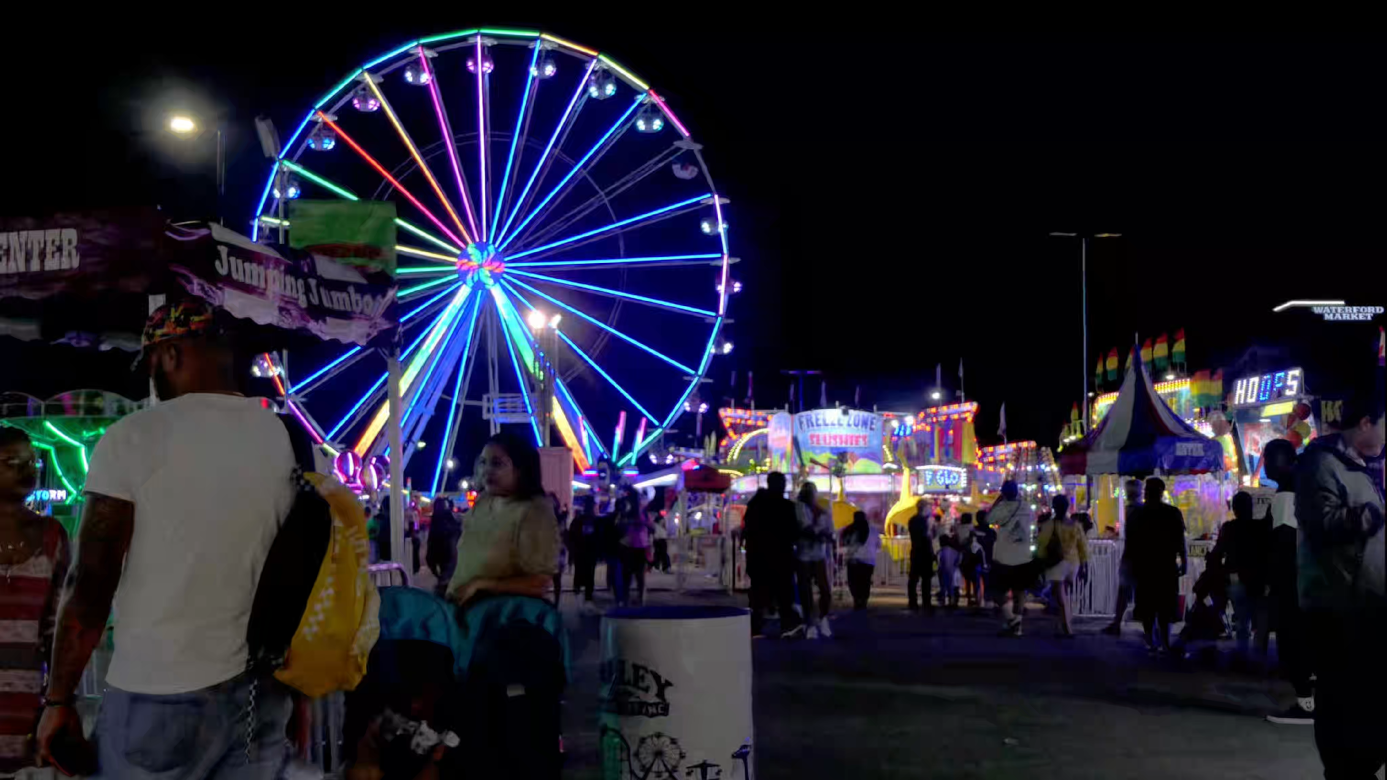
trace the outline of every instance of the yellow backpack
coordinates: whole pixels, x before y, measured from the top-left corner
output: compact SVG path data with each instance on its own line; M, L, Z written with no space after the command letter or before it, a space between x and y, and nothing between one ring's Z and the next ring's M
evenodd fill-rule
M335 479L316 473L302 475L329 504L332 520L331 537L302 617L293 635L283 663L273 674L279 681L315 698L337 691L354 690L366 671L368 657L379 635L379 595L369 576L369 547L366 513L354 494Z

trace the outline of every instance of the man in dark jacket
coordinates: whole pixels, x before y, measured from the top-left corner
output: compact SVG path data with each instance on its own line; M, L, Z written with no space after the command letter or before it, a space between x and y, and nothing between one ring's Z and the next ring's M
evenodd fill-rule
M784 473L772 472L767 476L767 488L758 491L748 503L744 518L743 540L745 545L747 571L751 580L750 599L752 636L762 635L764 630L764 612L773 602L778 610L782 637L794 637L804 632L793 609L793 575L796 565L794 544L798 528L793 502L785 497L786 479Z
M1278 484L1269 512L1272 523L1268 548L1268 602L1271 625L1277 636L1277 650L1283 674L1293 687L1297 701L1285 710L1268 716L1270 722L1292 725L1314 725L1315 704L1312 679L1313 668L1307 624L1299 605L1297 582L1297 545L1298 523L1296 518L1294 485L1297 454L1295 446L1289 440L1279 439L1268 442L1263 449L1262 458L1267 477Z
M1382 371L1377 369L1376 379L1350 385L1351 397L1321 404L1321 422L1338 425L1341 432L1313 440L1301 455L1297 469L1295 514L1299 525L1298 583L1301 605L1311 618L1318 682L1316 697L1315 737L1326 778L1370 778L1387 761L1387 705L1387 668L1382 661L1387 648L1387 608L1384 599L1384 497L1380 479L1370 462L1382 454L1384 442L1384 409Z
M1232 499L1233 519L1226 522L1220 527L1217 541L1207 560L1208 566L1221 568L1228 576L1229 598L1233 605L1233 621L1237 644L1237 655L1233 658L1236 665L1247 664L1252 629L1259 611L1262 607L1266 583L1269 529L1264 519L1255 519L1253 515L1254 503L1251 494L1241 490Z
M579 511L575 515L566 534L567 545L574 562L574 593L582 591L584 596L583 609L588 612L594 611L593 600L593 593L595 585L595 568L601 552L601 544L598 519L594 509L595 503L592 495L583 495L578 502Z
M934 612L930 596L931 583L936 556L933 544L935 533L934 523L930 515L928 502L921 498L916 505L916 514L909 519L907 526L911 541L911 546L908 579L908 608L913 611L920 609L917 599L917 585L924 605L929 612Z
M1145 503L1137 513L1128 530L1127 544L1131 546L1130 563L1136 584L1136 611L1142 623L1149 651L1160 654L1168 653L1170 626L1178 617L1179 579L1187 571L1187 551L1183 516L1179 509L1164 502L1165 482L1152 476L1145 482Z

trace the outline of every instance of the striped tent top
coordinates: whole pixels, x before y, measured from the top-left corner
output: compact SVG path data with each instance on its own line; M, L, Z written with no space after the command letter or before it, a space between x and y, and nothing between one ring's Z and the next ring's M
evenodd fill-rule
M32 738L41 709L43 676L53 639L59 588L67 569L69 556L66 532L56 520L43 516L42 549L25 561L11 566L0 565L0 774L8 774L34 764Z

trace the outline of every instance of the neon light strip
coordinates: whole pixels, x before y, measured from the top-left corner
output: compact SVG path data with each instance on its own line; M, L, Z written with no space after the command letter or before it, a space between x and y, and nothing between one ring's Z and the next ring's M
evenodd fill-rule
M286 401L286 407L298 420L309 433L314 440L316 444L322 444L323 440L306 418L298 409L292 401Z
M459 193L473 233L478 233L475 218L466 189L457 155L453 134L439 92L436 72L431 69L424 48L420 45L419 54L424 73L428 76L428 86L431 98L444 140L449 159L455 175Z
M706 200L711 194L704 194L643 214L620 221L604 227L593 230L509 256L507 260L513 260L577 241L589 237L600 234L680 208Z
M284 145L280 152L281 157L286 156L291 150L294 144L313 117L316 111L316 105L315 109L310 111Z
M613 458L618 458L620 449L623 439L623 433L626 422L626 410L620 410L618 422L614 432L612 455Z
M708 260L721 258L722 254L714 253L697 254L600 259L511 262L507 262L507 268L582 266L633 264L689 260Z
M546 160L556 141L566 124L575 106L587 87L587 83L593 68L596 64L596 60L592 60L589 64L566 108L549 141L540 157L526 185L517 199L505 225L497 235L499 239L504 239L511 224L534 183L544 166Z
M465 30L423 38L418 41L419 44L428 44L477 34L480 31L476 28Z
M360 345L348 351L337 359L315 372L305 379L299 382L298 388L301 388L316 379L363 349Z
M478 206L481 213L481 235L480 240L485 241L488 234L487 211L489 202L487 186L487 146L488 140L486 128L484 77L485 79L484 56L481 35L476 38L475 66L477 86L478 126L478 140L480 175L480 194Z
M445 333L449 333L460 319L462 305L467 301L472 290L471 286L464 286L455 297L430 331L422 349L414 355L402 378L400 391L402 396L406 393L430 356L434 353ZM388 401L381 406L353 449L363 457L386 422L388 416L389 406Z
M594 318L518 280L514 280L514 284L524 288L561 307L581 317L586 320L661 359L684 372L691 374L697 373L691 368L671 358ZM511 282L503 279L501 283L509 285Z
M436 302L441 298L453 291L456 287L450 287L441 292L412 311L401 317L400 322L402 324L406 322L420 312ZM459 281L456 286L459 286L463 283Z
M447 236L457 243L464 244L468 243L458 238L411 193L335 123L320 112L324 123L336 131L339 137L346 142L372 167L379 173L413 204L422 213L427 217Z
M507 346L520 390L530 422L537 446L541 446L543 441L529 396L528 386L521 372L520 363L516 356L514 346L510 337L504 339Z
M397 217L394 222L399 226L404 228L419 236L452 253L454 258L462 254L463 250L451 245L413 225Z
M503 324L512 337L516 339L517 346L520 350L526 370L538 376L538 370L534 367L536 362L536 347L531 345L526 326L513 307L498 288L492 286L491 291L492 295L496 302L498 311L502 318Z
M442 343L437 356L428 364L428 368L418 386L413 398L405 410L402 421L408 421L413 414L415 408L428 390L429 380L447 355L452 345L459 326L465 317L458 316ZM468 321L468 338L470 343L470 335L477 313L481 307L481 296L464 306L464 312L470 308L470 316L466 317Z
M492 35L498 35L520 37L539 37L541 33L537 30L518 29L506 28L482 28L478 31L483 34Z
M503 319L509 344L513 341L512 354L514 358L514 349L519 349L530 372L538 379L540 375L537 354L537 345L532 341L531 334L525 326L511 302L496 286L491 290L497 303L497 309ZM587 468L588 459L560 401L561 396L567 400L581 417L581 411L562 381L554 375L554 383L559 392L552 398L550 410L553 422L565 443L573 453L576 461L581 468Z
M419 41L412 41L407 44L364 65L361 70L368 70L386 61L415 47Z
M359 197L348 190L316 174L289 160L282 161L284 167L294 172L349 201L360 201Z
M638 89L644 92L649 90L649 85L621 66L604 54L597 54L599 60L612 69L616 71L628 80L636 85Z
M715 312L665 301L635 294L610 289L598 286L574 282L524 271L512 270L512 275L523 276L541 281L571 288L587 290L614 297L637 301L661 307L704 316L713 317L718 316Z
M713 193L713 200L719 236L723 253L722 262L722 269L718 312L719 316L726 314L726 304L729 296L728 285L729 257L728 245L725 225L720 206L720 198Z
M543 39L588 55L594 57L600 56L596 51L546 33L541 33L540 36Z
M291 225L290 220L282 220L274 217L262 216L257 219L261 222L271 226L276 226L290 227Z
M607 131L569 171L541 202L531 210L525 218L505 240L499 244L498 249L504 249L506 245L520 235L525 227L564 187L573 177L581 171L587 162L607 141L616 131L622 127L639 105L639 100L632 102L628 108Z
M267 352L261 355L266 361L272 371L271 378L276 388L282 397L286 395L285 388L279 377L273 361L269 353Z
M352 418L362 405L366 403L383 384L388 376L388 372L381 374L377 380L345 415L327 434L327 438L332 439L348 420ZM408 359L415 351L423 340L428 336L430 331L426 329L403 353L403 358ZM442 295L452 291L452 287L429 302L431 303Z
M497 193L496 210L492 222L498 221L509 179L521 129L526 112L531 91L537 89L537 58L542 47L537 42L533 48L532 58L529 71L530 75L522 99L522 103L519 110L501 186Z
M470 237L451 203L443 192L437 180L398 118L389 102L368 73L365 82L385 110L387 117L419 166L426 179L463 236L470 242Z
M646 417L654 417L641 404L601 367L562 331L558 331L560 338L568 345L571 350L581 358L609 383L639 411ZM536 308L517 292L511 289L511 293L531 311Z
M49 458L47 462L51 462L60 480L67 489L69 494L68 502L70 503L73 497L79 494L79 492L66 477L61 468L56 451L52 446L39 442L33 442L34 447L48 451Z
M452 447L447 446L453 428L453 424L458 407L462 405L461 393L463 380L467 372L466 359L467 353L470 349L471 336L475 331L475 321L482 307L478 305L473 307L473 311L467 334L467 342L463 348L462 357L459 361L457 367L458 373L444 431L445 446L440 448L439 456L430 493L436 494L440 475L445 462L451 454Z
M435 265L436 266L408 267L398 267L396 270L397 275L449 274L455 273L457 269L441 266Z
M356 80L364 72L364 68L358 68L321 97L314 107L315 111L319 109L341 90Z
M262 212L271 190L279 168L280 161L276 160L267 179L258 204L255 213L258 214ZM253 223L252 230L252 241L258 241L258 223Z
M453 277L448 276L443 278L431 281L412 287L401 290L397 293L397 298L401 298L423 290L428 289L453 280Z
M449 264L455 267L457 263L457 256L451 256L403 245L396 244L394 249L400 253L412 256L434 260ZM437 270L442 271L450 269L445 268L435 268L430 270ZM404 269L399 269L399 273L405 273Z
M591 464L587 452L583 449L582 444L560 403L557 395L552 401L553 422L558 428L562 439L573 454L578 469L587 470Z
M687 129L674 114L660 96L651 89L647 93L665 115L675 126L686 139L691 135Z

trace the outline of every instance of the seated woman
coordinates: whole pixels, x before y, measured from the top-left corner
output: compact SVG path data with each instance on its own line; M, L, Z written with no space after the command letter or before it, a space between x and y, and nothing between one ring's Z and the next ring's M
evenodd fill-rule
M545 494L541 482L539 452L530 442L519 436L503 431L488 439L476 464L476 480L482 489L459 542L456 569L447 589L448 599L465 606L481 593L523 595L544 598L557 570L561 541L552 503Z

